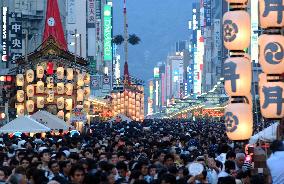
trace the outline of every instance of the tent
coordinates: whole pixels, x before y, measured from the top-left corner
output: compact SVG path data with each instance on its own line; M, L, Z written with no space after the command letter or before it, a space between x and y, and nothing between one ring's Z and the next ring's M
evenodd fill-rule
M69 127L66 122L54 115L46 111L38 111L29 117L43 124L51 129L57 130L61 129L66 130L68 130Z
M130 122L133 121L133 120L126 116L122 114L119 114L117 115L108 121L111 122L117 121L117 119L120 119L121 122L126 121L126 122Z
M249 141L249 144L254 144L259 140L268 142L272 142L272 141L276 140L277 132L278 123L275 123L270 126L259 132L251 137Z
M51 129L47 127L33 119L29 117L25 116L19 116L19 117L13 120L2 127L0 129L0 133L11 133L15 132L30 133L38 133L51 131L49 130Z

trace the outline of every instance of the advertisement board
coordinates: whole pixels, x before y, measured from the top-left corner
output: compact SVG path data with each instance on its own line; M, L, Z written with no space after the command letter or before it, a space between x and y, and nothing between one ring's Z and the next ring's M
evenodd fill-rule
M87 0L87 19L88 27L95 27L95 17L96 15L95 12L96 14L95 10L96 12L95 7L95 1L93 0Z
M107 5L105 5L104 8L104 60L107 61L112 61L112 19L112 15L111 6Z
M258 54L259 56L258 49L258 1L251 1L251 60L255 62L256 63L258 63Z
M154 78L159 78L159 67L155 67L154 70Z
M67 5L67 10L68 14L67 19L68 24L75 24L76 22L76 13L75 4L75 0L68 0Z
M1 23L2 27L1 25L2 31L1 30L2 34L2 62L6 62L8 61L9 53L9 43L8 45L9 39L9 33L8 24L9 26L8 19L8 7L2 7L2 19Z

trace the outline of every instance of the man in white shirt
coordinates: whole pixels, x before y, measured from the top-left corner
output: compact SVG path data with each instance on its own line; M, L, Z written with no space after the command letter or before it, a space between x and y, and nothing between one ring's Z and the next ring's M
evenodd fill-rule
M276 140L271 144L270 148L272 151L273 152L267 161L267 165L270 171L273 183L274 184L283 184L284 182L284 166L283 162L284 158L284 143L281 141Z

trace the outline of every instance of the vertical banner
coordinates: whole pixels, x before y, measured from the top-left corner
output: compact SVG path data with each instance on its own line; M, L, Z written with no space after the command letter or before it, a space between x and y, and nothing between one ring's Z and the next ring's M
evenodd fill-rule
M206 28L207 26L211 26L211 0L204 0L204 12L205 24Z
M107 5L105 5L104 8L104 60L107 61L112 61L112 19L111 6Z
M9 29L11 34L10 35L10 46L11 52L10 50L11 56L9 60L13 61L12 62L12 64L15 64L16 59L17 59L22 56L23 41L22 34L22 15L23 14L19 13L12 12L9 17L11 21L10 20L10 25Z
M95 13L96 20L100 20L101 18L101 0L96 0L95 5L96 12Z
M87 0L87 22L88 28L92 28L90 27L94 28L95 26L95 16L96 18L95 12L96 14L95 9L95 0Z
M67 10L68 14L67 19L68 24L75 24L76 22L76 15L75 4L75 0L68 0L67 5Z
M9 33L8 24L9 26L8 19L8 7L2 7L2 22L1 20L2 27L1 25L2 29L2 62L7 62L9 57L9 42L8 44L9 37Z

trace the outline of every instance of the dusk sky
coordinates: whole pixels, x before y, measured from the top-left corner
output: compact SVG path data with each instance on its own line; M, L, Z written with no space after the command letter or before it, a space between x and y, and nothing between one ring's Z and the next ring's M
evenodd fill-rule
M128 34L135 34L140 37L141 41L140 45L129 46L129 63L130 75L134 76L143 80L146 82L153 76L153 68L157 62L166 60L167 55L173 47L176 41L181 40L187 40L189 36L188 25L188 20L190 19L191 11L191 0L127 0L128 21L129 27ZM121 34L123 35L123 0L115 0L113 5L114 9L114 35ZM123 46L120 46L119 54L122 56L121 67L123 69L124 59Z

